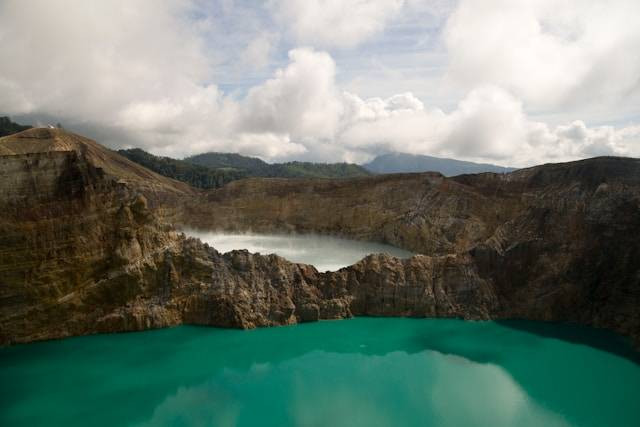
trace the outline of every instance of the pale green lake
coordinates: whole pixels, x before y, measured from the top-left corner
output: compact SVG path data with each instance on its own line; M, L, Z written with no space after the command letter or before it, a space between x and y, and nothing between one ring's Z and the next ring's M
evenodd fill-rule
M212 246L222 253L236 250L245 249L253 253L269 254L274 253L292 262L309 264L313 265L320 271L334 271L353 264L370 254L385 253L400 258L408 258L412 256L411 252L392 246L373 242L352 240L332 236L309 234L253 234L249 233L239 234L192 230L185 230L186 234L196 237Z

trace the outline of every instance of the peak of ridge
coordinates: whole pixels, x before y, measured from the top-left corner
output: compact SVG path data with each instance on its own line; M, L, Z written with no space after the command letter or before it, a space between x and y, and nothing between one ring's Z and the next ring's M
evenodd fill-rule
M84 157L93 165L101 169L108 175L115 179L131 184L146 192L188 194L193 193L195 190L186 184L157 174L90 139L63 129L55 128L32 128L21 132L0 138L0 156L23 155L52 152L75 152Z
M36 153L55 151L71 151L79 148L76 142L70 137L72 134L62 129L40 128L32 128L17 133L0 138L0 155L14 155Z

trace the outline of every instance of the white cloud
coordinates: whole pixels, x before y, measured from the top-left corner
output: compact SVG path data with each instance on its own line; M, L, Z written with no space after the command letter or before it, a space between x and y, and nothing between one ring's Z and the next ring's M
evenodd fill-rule
M298 156L305 153L307 149L303 144L292 142L289 134L269 133L245 133L237 134L234 138L234 148L239 152L268 159Z
M404 4L404 0L379 0L375 1L361 0L272 0L271 7L280 23L289 27L292 34L297 41L303 44L325 47L352 47L381 32L389 21L396 16Z
M636 0L618 0L603 2L580 0L488 0L484 1L462 0L448 21L444 36L448 50L450 77L468 88L489 84L500 86L512 92L532 108L554 109L579 107L585 103L616 103L630 95L637 96L640 91L640 27L637 22L640 11L640 3Z
M247 45L243 53L243 61L251 67L258 69L264 69L269 63L273 48L273 46L277 39L277 35L266 32L262 32L252 39Z
M228 70L231 57L258 67L268 64L278 36L271 31L252 27L250 37L240 39L239 49L225 56L208 37L224 34L217 21L202 13L199 3L140 1L118 1L88 4L83 1L58 2L31 0L0 2L0 113L52 116L64 124L94 131L100 141L112 147L137 146L156 153L178 157L205 151L230 151L277 160L297 158L327 161L364 161L381 152L392 151L447 156L519 166L548 161L562 161L597 155L640 155L640 126L589 126L576 115L551 126L527 113L528 104L560 103L597 96L612 100L633 89L631 79L640 49L615 51L623 39L633 46L635 30L622 25L621 32L604 36L596 29L582 29L583 11L567 22L562 2L557 18L538 18L538 10L547 3L522 3L522 10L511 8L511 1L503 4L501 16L493 0L473 21L474 5L463 1L449 23L447 34L452 56L451 73L468 83L469 89L445 111L405 87L396 95L366 98L343 90L336 82L337 65L328 53L309 48L290 49L287 60L266 79L257 79L243 95L223 91L224 84L216 82L221 61ZM367 12L357 16L339 12L338 2L309 2L309 10L324 9L317 14L329 24L327 37L312 32L306 35L328 45L346 47L379 33L402 2L359 2L349 5ZM514 18L518 25L506 21L516 42L487 24L503 18ZM602 35L593 53L582 45ZM302 7L303 3L282 2L279 6ZM348 19L365 21L349 28ZM613 66L610 76L602 64ZM626 54L628 67L619 63ZM465 67L473 67L473 72L463 72ZM477 49L464 50L466 44Z
M522 110L522 104L507 93L495 87L483 87L471 91L459 104L458 108L448 116L448 134L446 138L446 149L450 150L457 155L464 153L470 157L483 157L508 161L521 149L520 143L525 140L527 121Z
M527 117L521 102L504 90L494 86L486 86L471 91L452 112L446 113L438 109L425 108L419 101L414 104L405 102L410 108L396 109L398 96L410 101L413 97L410 93L385 99L375 98L364 100L353 94L344 93L343 98L345 114L342 118L341 131L334 136L335 143L350 150L350 157L362 160L368 154L391 151L448 156L464 159L497 162L505 165L524 166L549 161L565 161L602 155L638 156L640 152L640 126L629 126L618 129L611 126L587 127L583 121L577 121L551 128L546 124Z
M364 100L354 94L345 92L342 99L345 104L345 114L342 118L340 134L335 137L341 144L364 153L371 153L387 151L398 151L415 153L420 152L426 152L435 146L442 138L440 123L445 114L438 110L425 110L423 104L409 93L396 95L386 99L374 98ZM405 108L397 108L400 104Z
M581 120L577 120L569 124L557 126L550 136L551 142L561 148L569 157L586 157L611 155L632 156L640 156L640 126L629 126L617 130L611 126L601 126L590 128Z
M455 110L448 114L438 109L427 109L421 103L409 104L411 108L397 109L398 95L385 100L375 99L363 100L352 94L345 94L345 99L350 105L351 117L346 117L342 132L336 137L341 143L370 153L390 151L450 156L473 159L513 160L515 153L522 149L527 137L527 121L518 102L502 90L491 86L473 91L463 99ZM404 94L404 99L412 99L412 94Z
M5 112L13 114L45 110L51 113L79 117L93 116L111 120L110 115L124 103L184 95L198 89L199 83L207 80L212 65L202 51L202 43L196 32L184 17L191 9L190 3L175 1L164 2L160 8L155 1L145 0L134 2L125 1L101 2L70 1L56 2L42 0L10 1L0 2L0 42L3 47L0 51L0 95L2 99L27 101L1 105Z
M238 126L240 131L287 133L296 139L313 138L328 138L333 134L341 105L338 100L335 85L335 63L327 53L314 51L310 49L296 49L289 52L290 63L286 68L277 70L275 76L259 86L252 88L243 104L243 108Z

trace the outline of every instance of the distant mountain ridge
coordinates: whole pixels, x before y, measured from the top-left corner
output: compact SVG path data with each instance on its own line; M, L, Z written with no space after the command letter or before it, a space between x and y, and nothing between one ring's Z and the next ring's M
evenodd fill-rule
M268 168L269 164L258 158L247 156L245 156L235 153L208 152L184 158L184 161L193 164L214 169L225 168L240 169L256 171Z
M185 162L216 169L224 168L242 170L250 176L257 177L306 178L348 178L368 176L372 174L360 165L349 163L318 163L294 161L283 163L267 163L257 158L231 153L225 153L209 152L185 158Z
M336 163L332 164L301 162L294 162L270 164L253 157L244 156L234 153L217 153L211 152L189 157L183 160L157 156L135 147L134 149L118 150L119 154L163 176L187 183L194 187L206 189L221 187L229 182L251 177L282 178L347 178L368 176L372 174L359 165L347 163Z
M472 162L446 158L442 158L424 155L418 155L403 153L391 153L378 156L370 162L363 165L362 166L370 172L379 174L394 173L408 173L432 171L441 173L445 176L451 176L486 172L505 173L515 170L514 168L504 167L491 164L476 163Z
M134 149L119 150L118 153L139 164L161 175L187 183L194 187L206 189L221 187L230 182L250 177L267 178L299 178L324 179L365 177L375 174L437 172L450 176L487 172L506 173L516 169L489 164L484 164L430 156L401 153L392 153L378 156L372 161L363 165L348 163L317 163L296 161L270 164L258 158L232 153L210 152L187 157L183 160L157 156L135 147Z
M210 168L190 163L184 160L180 160L167 157L157 156L138 148L118 150L119 154L138 164L147 168L163 176L184 182L194 187L205 189L221 187L227 183L236 180L244 178L248 176L243 170L231 168Z

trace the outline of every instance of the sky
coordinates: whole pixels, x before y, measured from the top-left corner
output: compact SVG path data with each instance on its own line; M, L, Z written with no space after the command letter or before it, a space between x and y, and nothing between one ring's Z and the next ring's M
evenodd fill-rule
M112 148L140 147L155 154L179 158L208 151L235 152L272 161L366 162L379 154L391 152L432 155L518 167L604 155L640 156L640 1L636 0L226 0L212 1L186 0L0 0L0 113L20 122L41 125L59 122Z

